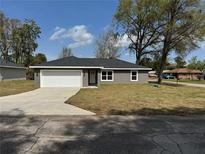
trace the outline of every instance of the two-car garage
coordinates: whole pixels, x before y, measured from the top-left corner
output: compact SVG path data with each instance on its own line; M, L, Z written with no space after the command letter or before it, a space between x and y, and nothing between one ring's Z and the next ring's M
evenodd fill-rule
M41 70L40 73L40 87L82 87L82 70Z

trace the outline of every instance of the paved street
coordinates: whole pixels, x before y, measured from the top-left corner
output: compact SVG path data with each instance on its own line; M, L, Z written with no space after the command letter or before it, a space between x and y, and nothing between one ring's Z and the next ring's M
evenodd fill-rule
M131 116L108 116L104 117L90 116L48 116L23 116L21 117L0 117L0 143L1 141L0 150L0 154L17 154L15 153L38 154L66 154L126 154L169 154L173 153L178 154L184 153L185 154L205 154L205 116L186 117L162 116L145 117Z

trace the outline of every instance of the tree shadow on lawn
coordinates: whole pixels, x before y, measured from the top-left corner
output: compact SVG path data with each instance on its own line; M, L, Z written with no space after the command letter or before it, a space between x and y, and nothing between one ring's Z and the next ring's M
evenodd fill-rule
M97 117L89 118L85 117L78 121L78 123L72 124L66 124L64 129L63 136L68 138L72 134L77 138L73 139L65 139L61 138L57 139L51 139L46 143L50 143L39 148L34 150L33 152L44 154L56 154L60 153L77 154L129 154L160 153L163 151L169 153L181 153L177 147L176 143L173 142L165 135L175 133L175 128L167 122L174 122L180 124L179 131L184 132L188 126L193 127L192 129L196 132L201 122L196 119L196 123L193 123L193 119L188 119L184 124L182 119L178 119L176 122L175 119L169 118L165 120L163 119L152 117L145 117L145 118L133 116L108 116L110 117L105 117L95 118ZM203 148L205 144L193 143L189 146L197 149ZM202 143L205 143L204 138L201 137Z
M33 126L37 126L35 125L40 122L37 118L33 117L27 117L24 115L24 111L17 109L15 109L10 112L16 113L17 112L20 114L17 116L9 116L4 113L4 115L0 115L0 154L13 154L22 153L28 149L36 140L36 138L30 135L34 132L31 131Z
M201 115L205 114L205 108L196 108L180 107L176 107L171 109L167 108L154 109L152 108L144 108L136 110L126 111L119 110L113 109L112 109L107 113L110 115L141 115L145 116L160 115L173 115L182 116L197 115Z

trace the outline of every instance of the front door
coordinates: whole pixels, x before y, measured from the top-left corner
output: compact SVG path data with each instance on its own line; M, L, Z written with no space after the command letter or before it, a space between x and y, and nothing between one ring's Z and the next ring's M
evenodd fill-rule
M97 83L97 75L96 70L89 70L89 85L96 85Z

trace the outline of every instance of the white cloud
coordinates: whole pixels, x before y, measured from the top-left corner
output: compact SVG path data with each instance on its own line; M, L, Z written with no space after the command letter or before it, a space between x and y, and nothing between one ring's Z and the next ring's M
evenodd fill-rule
M94 38L92 34L87 31L87 27L84 25L77 25L71 28L66 30L65 28L56 27L55 30L55 31L49 39L52 40L67 39L71 39L73 42L68 45L68 47L73 48L78 48L78 47L90 44L93 42L93 38Z
M62 34L63 36L66 31L66 29L64 28L57 27L56 26L55 31L51 36L49 39L52 40L57 40L62 38Z
M131 42L126 34L118 38L118 44L117 42L116 46L124 48L122 47L128 47Z

